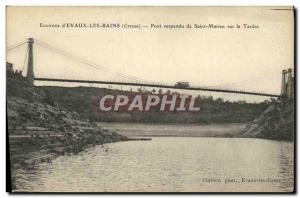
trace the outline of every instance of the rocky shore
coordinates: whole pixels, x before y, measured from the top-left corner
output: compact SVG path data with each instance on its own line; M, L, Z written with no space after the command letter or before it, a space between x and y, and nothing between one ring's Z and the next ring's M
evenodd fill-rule
M293 141L294 137L294 103L293 99L282 99L277 101L272 102L266 110L258 117L251 122L247 124L245 128L242 131L240 136L243 137L264 138L265 139L282 140Z
M12 185L13 189L18 188L15 186L16 172L20 169L24 170L34 168L36 164L43 162L48 163L58 155L71 154L76 154L88 147L108 143L128 140L127 137L120 135L113 131L105 130L94 123L82 118L78 113L69 111L60 105L54 104L52 100L43 89L33 86L20 76L11 76L7 81L7 128L9 140L10 164L12 175Z

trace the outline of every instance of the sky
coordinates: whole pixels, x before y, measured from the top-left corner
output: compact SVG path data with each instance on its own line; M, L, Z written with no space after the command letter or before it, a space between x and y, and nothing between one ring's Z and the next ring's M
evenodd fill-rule
M115 74L120 73L149 81L163 83L174 84L178 81L188 81L191 86L202 86L237 89L251 91L279 94L281 85L281 70L294 67L294 26L293 11L291 7L29 7L13 7L7 7L7 46L12 46L31 37L74 55L95 64L93 67L82 64L55 53L35 43L34 48L34 71L36 77L59 78L91 80L104 80L134 82ZM13 50L7 52L7 61L14 63L14 68L23 70L26 75L26 44ZM184 93L210 95L228 100L245 100L251 102L258 102L269 98L259 96L239 95L205 92L196 92L184 91ZM62 28L64 23L107 24L115 24L140 25L140 28ZM161 28L151 28L151 24L157 25L184 25L191 24L192 28L179 28L175 29ZM232 24L235 28L193 28L195 24L202 25L214 24L227 26ZM80 86L80 84L73 84L36 82L36 85ZM243 24L254 25L259 28L244 28ZM60 25L60 27L41 27L41 23L45 26L53 26ZM130 89L123 85L122 89ZM242 28L236 28L237 23Z

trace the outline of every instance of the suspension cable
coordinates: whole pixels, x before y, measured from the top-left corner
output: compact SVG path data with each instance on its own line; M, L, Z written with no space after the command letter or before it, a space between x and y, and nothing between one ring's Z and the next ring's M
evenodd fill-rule
M10 46L6 48L7 52L19 47L27 43L27 41L22 41L24 42L21 42L15 45L11 46Z
M23 72L25 72L25 66L28 55L28 50L29 52L28 48L27 48L25 57L23 65Z
M50 45L44 42L35 39L36 42L35 43L41 46L68 58L80 63L91 67L95 69L100 70L105 72L110 73L116 76L122 77L127 79L132 80L139 82L143 82L158 83L139 78L128 75L123 74L118 72L114 72L104 67L86 60L80 57L74 55L70 53L53 46Z

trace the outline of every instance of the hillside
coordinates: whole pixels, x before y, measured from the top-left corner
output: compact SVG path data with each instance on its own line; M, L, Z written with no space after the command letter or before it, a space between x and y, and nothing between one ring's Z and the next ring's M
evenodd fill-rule
M256 104L246 103L245 101L233 102L224 101L220 98L214 99L211 97L204 97L198 96L197 100L199 101L202 109L199 113L191 112L179 112L181 113L155 111L147 112L99 112L99 98L107 94L113 95L122 94L137 94L141 92L132 92L102 88L80 87L75 87L71 88L65 87L43 86L42 88L51 96L53 102L64 106L70 110L75 110L87 119L95 121L116 122L136 122L171 123L245 123L252 120L265 110L267 103L260 103Z
M267 138L266 139L284 140L293 141L294 137L294 102L291 98L290 100L280 100L275 102L268 107L262 114L252 121L248 123L242 131L241 136L244 137Z
M43 89L33 86L26 81L22 76L12 76L7 77L7 130L9 139L10 165L12 173L12 183L13 189L17 189L14 181L18 179L18 171L34 168L37 163L46 162L50 162L55 156L73 153L76 154L89 146L102 145L106 143L128 140L127 138L112 131L104 130L96 124L91 122L80 116L77 112L68 110L62 106L53 104L49 96Z

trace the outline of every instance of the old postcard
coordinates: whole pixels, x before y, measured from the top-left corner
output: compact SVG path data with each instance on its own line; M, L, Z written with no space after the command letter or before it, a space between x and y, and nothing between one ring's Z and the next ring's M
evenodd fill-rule
M295 131L294 84L295 80L294 43L294 8L269 6L259 7L202 7L198 6L170 7L78 6L53 7L49 6L8 6L6 10L7 37L6 48L7 150L8 191L16 193L31 192L145 192L273 192L294 192L295 179L294 174L294 135Z

